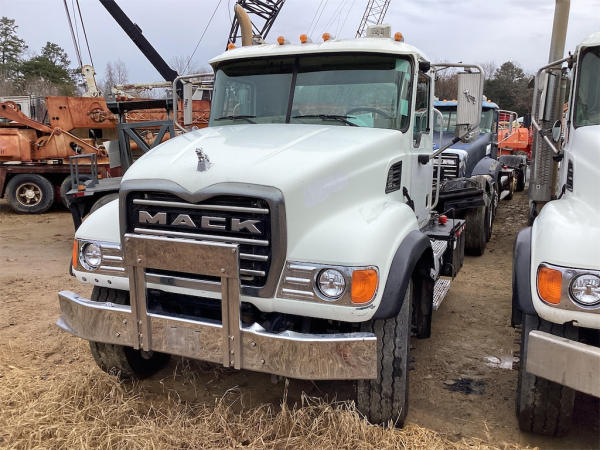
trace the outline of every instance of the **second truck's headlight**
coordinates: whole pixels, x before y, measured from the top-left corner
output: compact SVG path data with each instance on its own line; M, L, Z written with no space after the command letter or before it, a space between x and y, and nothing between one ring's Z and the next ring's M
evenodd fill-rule
M583 274L576 277L571 281L570 288L570 293L574 301L584 306L594 306L600 304L600 277L592 274Z
M321 272L318 277L318 286L320 291L324 296L333 300L339 298L344 292L346 287L346 283L342 273L334 269L326 269Z
M100 265L102 260L102 256L100 247L94 243L85 243L82 248L80 255L80 262L82 266L88 270L93 270L97 269Z

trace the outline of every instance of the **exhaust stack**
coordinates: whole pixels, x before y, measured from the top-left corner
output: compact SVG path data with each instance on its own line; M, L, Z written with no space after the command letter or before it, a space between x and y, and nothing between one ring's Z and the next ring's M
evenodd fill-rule
M244 8L237 3L234 7L234 12L237 19L240 25L240 29L242 42L242 46L249 46L253 44L252 39L253 32L252 31L252 24L250 19Z
M553 159L553 151L537 132L534 135L532 154L531 176L529 186L530 214L530 223L539 212L545 203L553 199L557 174L557 164ZM547 70L537 75L536 84L538 88L533 94L532 112L537 112L534 118L544 129L551 128L554 122L561 119L566 92L566 83L561 68ZM549 63L563 59L570 7L570 0L556 0L554 18L549 55ZM542 94L545 89L545 96L542 104Z

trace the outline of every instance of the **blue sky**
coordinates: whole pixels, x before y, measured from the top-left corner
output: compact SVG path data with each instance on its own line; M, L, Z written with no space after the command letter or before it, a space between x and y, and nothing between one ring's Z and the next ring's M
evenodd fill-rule
M526 71L532 72L547 61L555 0L392 0L385 22L391 24L393 31L402 31L407 42L419 48L435 62L440 60L484 63L492 60L498 65L507 60L517 61ZM175 57L189 57L219 0L116 0L170 64ZM312 36L316 41L325 30L342 38L353 37L361 19L367 0L287 0L268 38L273 41L280 34L294 42L316 22ZM127 64L130 82L161 81L160 77L97 0L79 0L98 77L102 79L107 62L120 59ZM49 40L63 47L75 62L75 56L62 0L0 0L0 14L16 19L21 37L27 41L31 51L37 52ZM207 60L224 50L229 30L233 0L222 0L191 64L199 68L208 66ZM571 0L570 17L566 49L573 49L585 36L600 29L600 0ZM85 51L84 64L90 60ZM323 13L315 15L320 5Z

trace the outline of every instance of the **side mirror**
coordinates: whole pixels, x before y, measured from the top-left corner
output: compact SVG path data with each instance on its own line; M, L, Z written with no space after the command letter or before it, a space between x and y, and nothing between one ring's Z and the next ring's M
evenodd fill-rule
M455 136L463 138L469 135L478 135L479 126L481 118L483 82L484 72L462 72L458 74L457 112Z
M523 126L527 128L529 128L531 125L531 114L526 114L523 118Z
M547 121L551 121L553 114L553 107L555 99L558 95L559 83L559 78L556 73L552 72L548 72L546 75L546 82L544 90L542 95L540 108L540 112L542 112L541 119Z
M552 128L552 138L554 142L558 143L560 139L562 132L562 125L560 120L557 120L554 124Z

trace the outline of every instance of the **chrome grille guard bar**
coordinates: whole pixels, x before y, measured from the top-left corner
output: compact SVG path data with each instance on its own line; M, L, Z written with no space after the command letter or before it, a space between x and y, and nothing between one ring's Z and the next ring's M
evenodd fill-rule
M131 306L89 301L67 290L59 293L61 315L57 323L60 328L86 340L123 345L147 351L156 351L219 363L227 367L252 370L303 379L368 379L377 377L376 338L372 333L308 334L287 331L276 333L268 332L258 324L243 326L240 319L239 245L150 236L126 234L124 250L125 263L129 277ZM146 296L146 269L169 270L221 278L222 314L221 323L204 320L183 319L148 312Z

